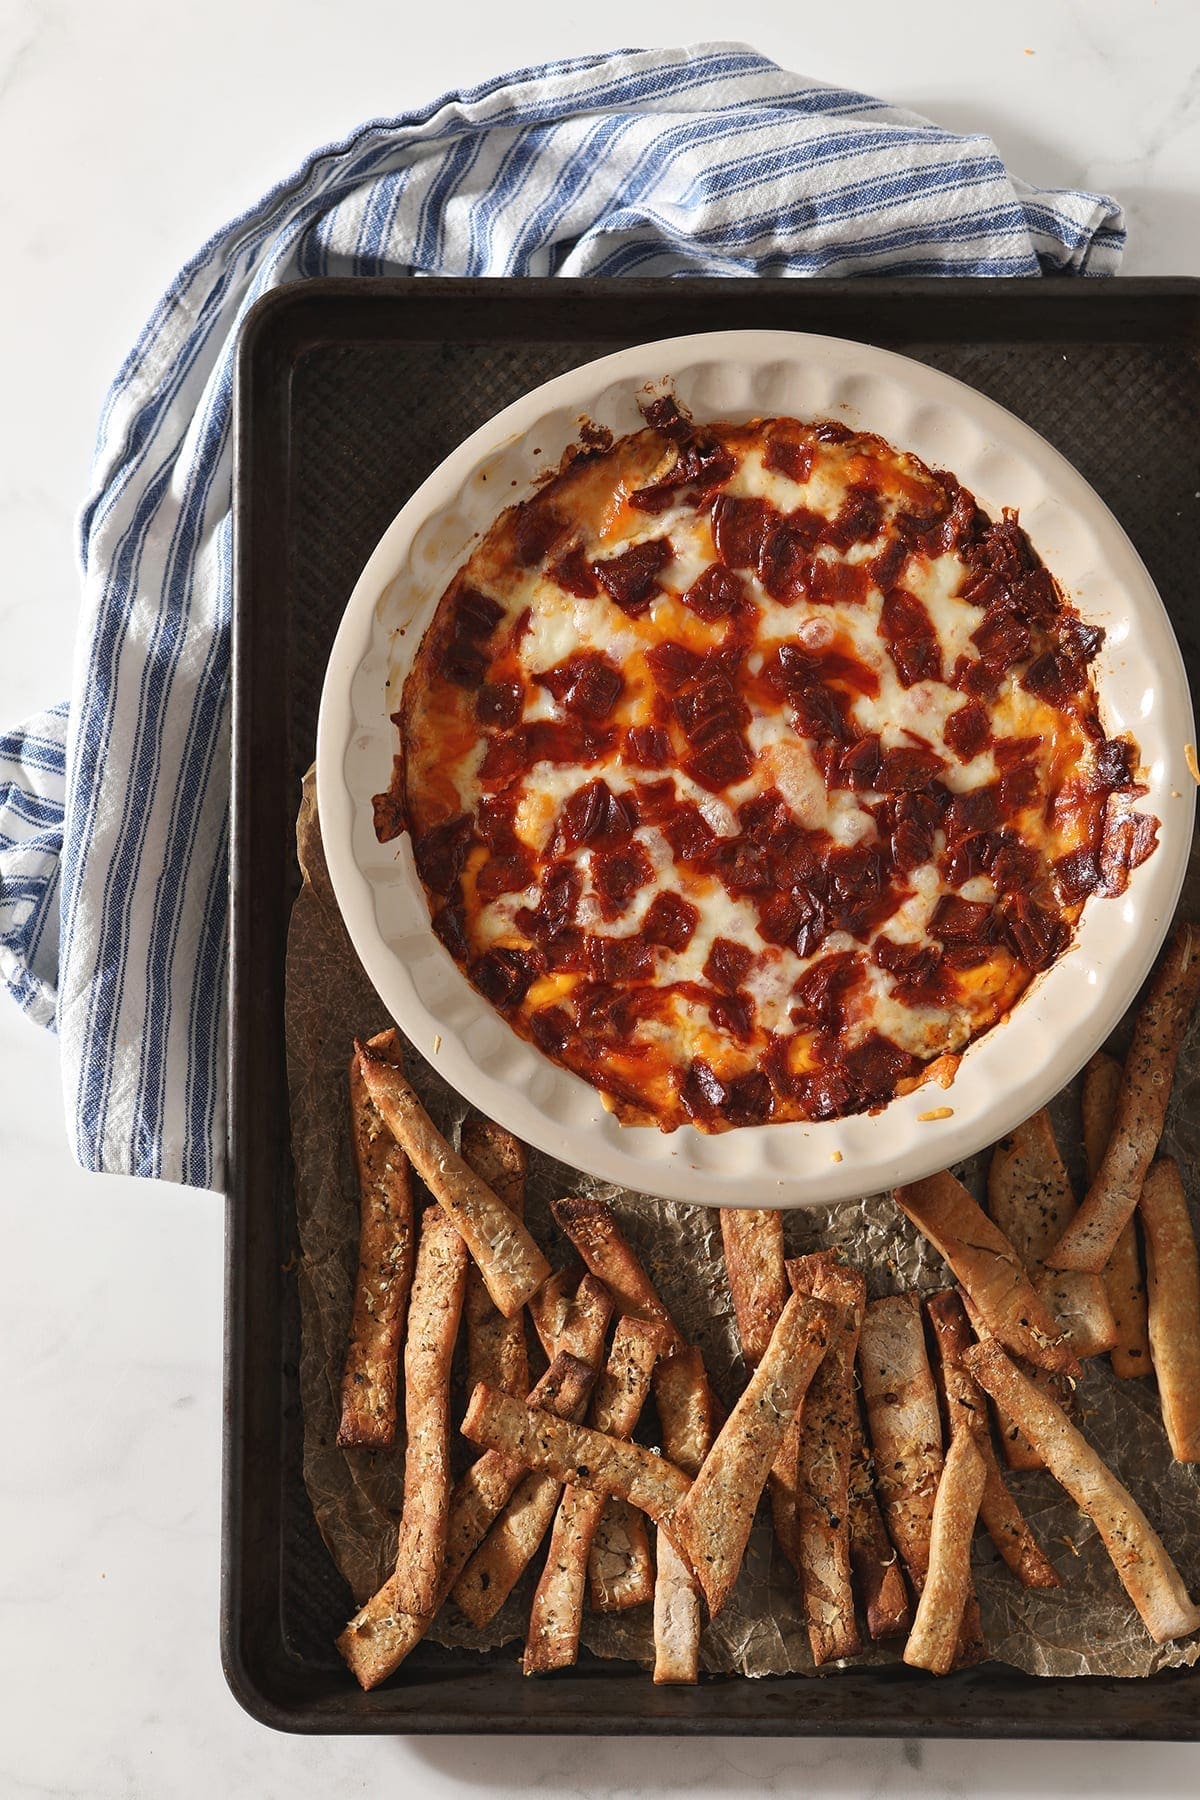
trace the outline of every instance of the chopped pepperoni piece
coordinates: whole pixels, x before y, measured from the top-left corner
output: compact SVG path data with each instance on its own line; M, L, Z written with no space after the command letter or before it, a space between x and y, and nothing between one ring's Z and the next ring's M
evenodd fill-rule
M780 515L768 501L756 499L743 499L722 493L713 507L712 522L714 544L721 560L727 567L757 569L764 541Z
M478 640L490 636L503 616L503 608L496 600L469 586L464 586L459 592L454 612L454 630L456 636Z
M571 1020L564 1008L553 1006L535 1011L530 1018L530 1031L535 1043L543 1052L552 1057L561 1054L571 1034Z
M1123 893L1128 885L1129 873L1143 862L1156 845L1160 821L1152 815L1136 813L1119 807L1119 803L1110 802L1101 849L1101 884L1096 891L1102 896L1109 897Z
M883 521L883 507L879 496L872 489L864 487L851 487L836 517L824 527L821 535L824 541L843 551L856 544L870 542L877 537Z
M881 747L878 735L870 734L843 749L837 761L837 785L858 791L875 790L881 765Z
M798 484L806 483L810 476L815 452L811 444L793 439L776 432L770 438L763 456L763 465L766 469L779 472Z
M662 780L641 782L628 791L627 798L635 804L639 823L661 825L672 816L678 804L675 783L671 776Z
M900 746L888 749L883 753L877 787L884 792L920 790L928 786L946 767L942 758L930 749Z
M694 750L684 761L683 768L697 783L713 792L718 792L745 779L753 770L753 758L744 738L729 730Z
M668 694L674 693L697 674L704 662L703 657L688 647L673 640L666 640L646 651L646 660L658 687Z
M882 968L912 989L930 990L937 983L943 952L935 945L897 942L881 935L875 942L872 949L873 960Z
M795 1004L791 1013L791 1022L828 1032L840 1031L845 1021L847 1000L851 991L861 980L862 968L858 952L848 951L826 956L804 972L793 986Z
M999 833L1000 842L991 849L988 871L995 886L1001 892L1019 888L1028 889L1041 876L1043 859L1039 851L1023 842L1012 833Z
M498 854L521 854L525 847L515 828L515 814L519 799L519 791L511 790L506 793L484 797L479 804L476 817L476 829L479 836L489 849Z
M432 828L414 841L414 858L422 883L435 894L447 895L461 875L474 834L474 825L471 816L464 813Z
M1095 778L1098 785L1110 790L1124 790L1134 787L1133 769L1136 752L1135 747L1126 739L1107 739L1097 747L1095 758Z
M682 602L708 623L728 615L746 599L745 585L740 578L720 562L713 562L681 596Z
M1055 647L1036 658L1025 672L1020 684L1030 693L1052 705L1062 706L1085 685L1087 677L1085 666L1068 651L1060 647Z
M1061 598L1052 577L1044 567L1038 565L1017 578L1006 591L1005 604L1029 623L1049 623L1061 611Z
M439 671L446 680L469 691L478 688L483 681L489 662L489 657L479 644L467 638L457 636L450 639L444 648L439 659Z
M892 1096L899 1081L912 1074L919 1065L915 1056L878 1031L871 1031L845 1054L843 1061L848 1080L859 1104L880 1102Z
M549 691L567 710L598 721L609 717L624 690L624 678L618 669L598 651L578 651L557 665L534 676L535 682Z
M630 504L638 510L657 515L670 507L685 490L690 490L693 504L729 480L736 468L733 456L715 439L703 433L696 432L682 442L675 466L664 477L650 486L634 491L630 496Z
M719 936L714 938L702 971L704 975L714 986L727 992L735 992L742 984L754 960L754 953L747 947L728 938Z
M435 912L432 919L432 929L456 962L465 960L468 954L465 911L462 905L456 902L444 905Z
M765 848L745 837L720 840L710 855L704 859L704 867L717 875L730 894L735 897L764 891L772 886L771 858Z
M651 769L665 767L670 758L670 739L668 733L661 727L650 725L627 728L625 736L625 752L627 760L641 767Z
M926 606L918 597L900 588L892 588L884 598L878 630L887 645L902 685L907 689L920 681L940 681L942 677L942 655L940 639Z
M896 586L909 561L911 553L910 548L900 536L891 536L886 541L882 550L866 566L870 579L881 592L886 593Z
M796 1083L797 1097L805 1107L808 1117L815 1121L819 1121L841 1116L851 1109L854 1101L854 1091L845 1072L835 1066L816 1070L800 1078Z
M516 724L522 714L522 694L520 685L514 681L500 683L483 683L476 693L475 714L480 723L506 729Z
M594 885L601 901L602 916L610 921L626 909L634 894L647 885L654 878L654 868L644 848L636 842L624 849L597 853L593 860L592 875Z
M550 936L574 921L583 884L578 869L568 862L551 864L543 880L537 914L537 928L531 935L545 934Z
M943 737L947 745L964 762L969 762L982 753L991 741L991 731L987 713L977 701L969 700L949 716L943 728Z
M601 591L595 573L588 561L582 547L576 546L554 565L549 572L552 579L567 592L578 598L594 598Z
M678 440L686 439L693 429L692 420L680 408L673 394L665 393L647 401L639 400L638 404L647 425L669 437Z
M518 507L514 533L516 553L519 561L527 568L542 562L551 548L563 538L569 528L567 522L547 503L535 499Z
M1067 932L1061 920L1043 909L1027 894L1017 891L1003 896L996 909L1000 939L1022 963L1035 972L1048 967L1065 947Z
M988 784L953 797L946 810L945 827L948 840L953 844L976 833L993 830L1001 821L998 784Z
M794 889L789 892L773 894L758 906L759 932L766 942L792 948L802 959L814 955L819 948L829 929L827 916L819 899L805 889Z
M841 421L831 420L822 420L813 427L813 436L820 442L832 444L842 444L851 440L855 435L854 431Z
M863 565L837 561L831 561L818 557L813 560L809 585L809 597L814 603L834 605L860 605L865 601L869 585L867 573Z
M624 797L614 794L603 779L597 779L576 790L564 804L557 821L554 838L555 851L560 854L586 844L602 842L615 843L629 837L636 822L632 805Z
M1096 891L1101 881L1100 861L1094 850L1082 847L1057 859L1052 866L1061 899L1067 904L1077 904Z
M613 740L614 732L600 730L571 718L565 721L538 720L522 730L525 749L524 760L529 767L543 760L558 764L588 764L596 762L609 748Z
M966 549L964 557L971 574L961 590L962 596L977 605L987 605L998 594L1006 591L1034 565L1031 550L1013 509L1004 509L1002 520L987 523Z
M677 859L683 861L693 861L709 853L717 841L716 835L711 829L697 807L691 801L677 804L670 816L663 823L662 828Z
M814 563L813 554L817 532L796 521L793 514L774 525L763 540L758 559L758 577L769 595L782 605L791 605L808 594ZM817 515L809 515L817 520L818 528L820 521Z
M1031 804L1038 798L1040 785L1039 771L1034 765L1021 764L1006 772L997 784L1000 809L1004 815L1011 816Z
M848 704L842 696L816 679L800 690L794 690L788 695L795 712L796 726L801 735L818 741L829 740L845 744L856 740L856 733L848 715Z
M701 673L677 692L673 701L673 711L685 734L692 743L702 744L739 728L749 722L749 710L727 677L720 673L708 676Z
M930 933L946 944L967 944L980 943L989 938L993 908L988 904L968 901L956 895L943 895L935 908L929 924Z
M648 977L652 971L653 962L651 948L638 936L624 936L618 937L594 935L588 939L588 954L589 964L596 979L607 983L642 980Z
M933 830L911 820L899 820L891 833L890 842L891 860L899 873L911 873L931 860L934 852L934 839Z
M519 892L530 886L534 879L532 855L526 854L513 856L491 856L480 869L476 877L476 891L481 901L487 903L506 893Z
M540 945L548 969L557 973L585 971L589 966L587 952L587 940L582 930L575 926L566 926L543 939Z
M507 1010L517 1005L524 997L537 974L537 967L530 952L503 948L488 952L471 964L469 973L473 983L485 997L500 1010Z
M666 890L655 896L644 918L642 928L644 937L650 942L677 953L686 949L700 920L699 910L690 902L671 890Z
M705 1120L715 1117L727 1103L729 1092L706 1061L698 1059L691 1063L679 1087L680 1101L690 1118Z
M977 647L981 660L991 669L1002 673L1028 657L1031 645L1031 634L1025 622L1008 612L994 611L989 613L972 634L971 640Z
M773 1094L770 1081L766 1074L760 1070L750 1072L736 1078L728 1086L728 1096L721 1109L725 1117L731 1125L752 1125L761 1123L769 1119L773 1106Z
M594 563L595 572L612 599L628 613L635 616L645 611L654 597L660 590L657 577L674 558L674 549L668 537L642 541L616 556Z
M776 850L783 848L795 840L799 828L790 809L777 788L772 787L741 805L738 810L738 819L744 834L750 841Z

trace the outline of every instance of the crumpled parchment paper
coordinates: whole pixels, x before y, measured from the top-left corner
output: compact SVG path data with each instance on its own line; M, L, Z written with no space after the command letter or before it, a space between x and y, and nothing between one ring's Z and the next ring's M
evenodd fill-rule
M357 1202L348 1127L347 1066L354 1036L367 1037L390 1023L349 942L329 886L310 772L296 826L304 886L293 911L288 942L286 1026L299 1235L305 1480L324 1542L360 1604L390 1575L402 1493L403 1443L377 1452L336 1448L340 1379L351 1309L358 1231ZM1200 1638L1155 1647L1125 1595L1095 1529L1047 1473L1011 1475L1022 1509L1065 1580L1057 1592L1023 1590L981 1531L975 1539L974 1574L991 1656L1034 1674L1139 1676L1200 1660ZM745 1381L723 1264L718 1213L621 1191L531 1150L526 1218L555 1267L574 1260L548 1213L550 1200L569 1192L597 1193L611 1201L676 1321L703 1350L710 1377L728 1407ZM1153 1379L1117 1381L1103 1356L1088 1363L1077 1393L1077 1420L1132 1492L1160 1533L1194 1594L1200 1593L1200 1469L1172 1462ZM760 1517L733 1595L703 1636L704 1668L753 1676L813 1671L795 1577ZM872 1297L914 1286L927 1293L947 1284L947 1270L884 1194L854 1203L786 1215L788 1255L831 1245L866 1271ZM1191 1191L1200 1153L1200 1032L1193 1032L1180 1065L1163 1149L1178 1157ZM428 1634L436 1642L489 1649L523 1638L538 1558L490 1626L478 1632L447 1607ZM582 1643L599 1655L653 1664L650 1608L583 1619ZM407 1073L438 1126L452 1138L467 1108L454 1091L410 1048ZM1077 1083L1051 1106L1059 1141L1081 1192L1083 1188ZM978 1192L987 1158L979 1156L956 1171ZM869 1648L855 1664L897 1661L896 1649ZM1194 866L1185 899L1200 895L1200 869ZM465 1405L461 1369L456 1380L459 1414ZM459 1440L463 1467L475 1452Z

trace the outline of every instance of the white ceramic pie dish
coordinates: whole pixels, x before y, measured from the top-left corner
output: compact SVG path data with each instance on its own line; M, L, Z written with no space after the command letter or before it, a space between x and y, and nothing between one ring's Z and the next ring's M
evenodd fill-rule
M498 414L438 467L393 521L368 562L349 600L327 667L318 727L317 792L325 851L338 903L364 968L397 1023L464 1098L531 1144L613 1183L661 1196L711 1204L791 1207L850 1199L934 1172L992 1142L1057 1092L1105 1039L1145 978L1172 917L1187 865L1196 799L1184 752L1195 736L1187 677L1165 609L1146 570L1114 516L1073 467L1032 430L976 391L915 361L851 341L781 332L708 333L623 350L551 381ZM991 514L1014 505L1035 546L1085 618L1106 628L1095 674L1109 734L1131 730L1140 744L1147 795L1138 805L1162 820L1159 845L1118 900L1089 900L1070 950L1026 992L1012 1014L969 1048L948 1091L926 1086L873 1114L813 1124L773 1124L705 1135L688 1126L670 1134L620 1126L591 1087L522 1040L469 984L434 935L408 838L380 846L373 830L372 796L388 787L397 740L392 722L406 670L448 580L501 509L529 492L537 472L555 464L585 417L621 435L643 423L635 403L645 384L668 382L698 421L772 414L840 418L957 475ZM919 1115L944 1107L949 1117L923 1121Z

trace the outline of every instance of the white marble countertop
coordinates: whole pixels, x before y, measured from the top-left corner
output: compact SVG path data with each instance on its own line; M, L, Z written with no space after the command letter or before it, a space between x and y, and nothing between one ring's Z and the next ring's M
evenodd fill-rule
M175 268L213 230L321 144L356 124L511 67L613 45L741 36L792 69L873 91L957 129L990 131L1015 171L1039 181L1112 190L1127 205L1130 233L1125 273L1200 274L1200 17L1193 0L1014 0L990 9L953 0L873 0L824 8L744 0L734 14L714 1L609 0L601 18L573 0L527 0L515 8L463 0L447 15L386 0L208 0L203 7L138 0L5 0L0 11L0 224L6 250L0 326L5 431L0 442L0 528L9 573L0 592L0 723L64 695L77 602L72 520L85 483L96 415L108 381ZM0 1341L6 1453L0 1461L0 1793L6 1796L315 1796L341 1792L778 1795L1191 1795L1200 1787L1200 1749L729 1740L302 1740L274 1736L242 1714L224 1686L217 1655L222 1218L217 1196L78 1173L64 1147L55 1043L0 1000Z

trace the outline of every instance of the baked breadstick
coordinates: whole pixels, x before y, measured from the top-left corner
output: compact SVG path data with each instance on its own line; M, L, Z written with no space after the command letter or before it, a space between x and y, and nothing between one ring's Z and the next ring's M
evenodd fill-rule
M962 1300L952 1289L928 1299L926 1306L938 1351L937 1368L951 1439L964 1430L973 1434L985 1466L985 1484L979 1510L981 1520L1010 1570L1025 1587L1056 1588L1062 1580L1039 1545L1004 1480L996 1458L989 1429L987 1398L963 1365L962 1357L974 1340Z
M754 1369L762 1358L789 1293L784 1265L783 1218L778 1210L722 1208L720 1213L725 1263L743 1357L749 1369Z
M482 1380L522 1398L530 1386L524 1319L520 1314L506 1319L493 1304L478 1265L472 1262L468 1270L464 1308L467 1342L467 1379L469 1388ZM472 1170L519 1220L523 1216L526 1169L526 1148L510 1132L473 1112L463 1122L459 1152Z
M609 1288L619 1314L655 1321L667 1331L670 1351L683 1345L682 1338L632 1247L628 1242L613 1211L604 1201L574 1196L561 1199L552 1205L553 1216L590 1271Z
M993 1402L993 1410L1005 1462L1010 1471L1021 1472L1039 1469L1043 1466L1040 1456L1015 1423L1006 1417L1002 1409ZM1072 1385L1066 1377L1053 1375L1018 1358L1018 1366L1039 1386L1067 1410L1071 1407ZM976 1337L981 1341L992 1338L993 1334L980 1314L967 1290L960 1287L957 1292Z
M429 1206L422 1215L404 1354L405 1379L406 1443L403 1508L398 1530L396 1574L396 1606L404 1612L430 1617L435 1609L444 1561L451 1487L450 1438L450 1386L451 1366L465 1288L467 1250L452 1222L439 1208Z
M669 1334L666 1354L655 1367L653 1389L668 1459L689 1470L698 1468L711 1442L715 1405L701 1357L689 1349L612 1211L602 1200L574 1196L559 1200L552 1208L556 1220L590 1271L608 1285L620 1314L658 1322ZM623 1531L619 1511L607 1508L597 1535L606 1543L627 1540L634 1559L626 1592L641 1593L649 1576L649 1552L643 1537ZM598 1586L598 1561L593 1562L593 1594Z
M1102 1274L1114 1319L1115 1341L1110 1354L1111 1368L1121 1380L1146 1376L1151 1372L1145 1279L1142 1272L1136 1217L1123 1226ZM1086 1067L1082 1095L1083 1132L1089 1182L1095 1179L1110 1138L1121 1082L1121 1064L1114 1058L1100 1051Z
M1045 1302L1075 1354L1082 1359L1109 1350L1116 1341L1116 1328L1102 1275L1046 1269L1044 1258L1076 1212L1076 1202L1047 1111L1043 1108L1019 1125L994 1147L988 1177L988 1212L1017 1252L1038 1296Z
M1150 1168L1138 1204L1146 1239L1149 1337L1164 1423L1175 1461L1200 1463L1200 1257L1178 1166L1167 1158Z
M721 1211L724 1256L743 1357L749 1370L757 1367L790 1291L785 1270L782 1214L775 1210L726 1208ZM787 1428L768 1478L768 1493L777 1541L799 1576L796 1512L800 1428L794 1422Z
M552 1477L532 1470L523 1477L501 1514L460 1575L453 1588L453 1598L465 1616L480 1630L491 1621L536 1553L552 1523L560 1501L561 1484ZM584 1276L567 1313L553 1354L573 1356L597 1371L604 1358L604 1341L613 1306L606 1289L590 1275ZM582 1406L570 1417L582 1418Z
M702 1623L699 1579L665 1531L659 1530L656 1540L656 1566L653 1585L655 1662L653 1677L655 1684L695 1684L699 1678L699 1654ZM655 1391L666 1456L694 1478L699 1473L712 1447L716 1429L713 1400L698 1348L688 1347L678 1351L656 1369Z
M533 1598L523 1664L526 1675L572 1665L577 1659L590 1545L605 1502L600 1495L570 1485L564 1489L555 1520L546 1562ZM624 1317L617 1326L607 1364L594 1393L590 1422L596 1430L618 1437L628 1437L634 1429L649 1391L651 1373L663 1344L662 1328L651 1322Z
M854 1381L855 1356L867 1293L864 1275L823 1255L790 1258L786 1269L793 1291L838 1308L829 1348L810 1385L800 1413L796 1537L801 1585L814 1666L857 1654L862 1647L855 1616L849 1544L849 1479L854 1440L853 1416L857 1409Z
M481 1384L473 1393L461 1429L464 1436L532 1469L601 1494L615 1493L625 1498L659 1523L669 1523L692 1484L684 1472L644 1447L541 1413Z
M1191 1601L1180 1575L1162 1543L1131 1495L1059 1408L1022 1374L994 1341L974 1345L963 1357L969 1373L1016 1419L1040 1453L1048 1469L1095 1524L1121 1580L1154 1641L1165 1642L1200 1630L1200 1608Z
M852 1432L849 1495L849 1524L851 1565L862 1595L870 1638L878 1642L905 1633L911 1617L904 1578L896 1550L887 1534L876 1496L871 1457L866 1441L857 1399L851 1421Z
M670 1524L669 1531L699 1580L711 1615L715 1615L728 1597L742 1560L757 1504L786 1427L796 1414L838 1323L833 1309L794 1293L785 1305L766 1352Z
M1033 1288L1011 1243L949 1170L895 1190L896 1203L942 1255L972 1299L993 1335L1020 1355L1051 1371L1079 1375L1079 1367L1055 1320Z
M941 1426L936 1392L927 1357L919 1300L911 1293L879 1299L866 1305L859 1337L858 1356L863 1395L874 1458L876 1487L891 1536L918 1595L927 1575L934 1499L943 1464Z
M389 1130L404 1149L413 1168L458 1229L481 1272L493 1301L504 1317L514 1317L551 1272L548 1263L524 1225L441 1136L403 1075L367 1045L355 1044L367 1090Z
M1049 1267L1103 1272L1124 1226L1132 1217L1163 1130L1177 1059L1200 989L1200 929L1183 922L1173 932L1135 1023L1133 1039L1123 1070L1109 1142L1100 1165L1079 1210L1045 1260Z
M588 1597L591 1610L602 1613L623 1611L650 1602L655 1590L655 1566L644 1516L626 1502L609 1496L604 1502L589 1550L588 1565Z
M504 1507L524 1473L523 1465L492 1450L477 1459L456 1485L450 1503L444 1566L437 1596L437 1609L443 1604L466 1561ZM404 1612L397 1604L395 1574L356 1614L337 1639L338 1649L363 1690L369 1690L393 1674L427 1631L432 1618ZM572 1357L557 1358L527 1397L527 1404L553 1412L572 1412L586 1400L595 1372Z
M355 1055L348 1066L352 1141L359 1189L360 1239L351 1328L342 1381L342 1406L337 1444L375 1448L392 1445L395 1437L399 1357L415 1258L415 1234L409 1166L405 1154L389 1133L369 1097ZM372 1046L395 1066L401 1067L400 1036L393 1027L372 1040Z
M934 1501L928 1570L911 1632L902 1655L904 1663L938 1674L947 1674L954 1663L971 1583L970 1556L973 1533L986 1479L985 1464L972 1432L962 1431L952 1438Z

